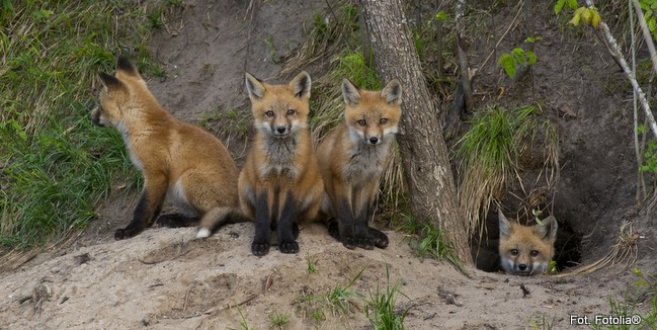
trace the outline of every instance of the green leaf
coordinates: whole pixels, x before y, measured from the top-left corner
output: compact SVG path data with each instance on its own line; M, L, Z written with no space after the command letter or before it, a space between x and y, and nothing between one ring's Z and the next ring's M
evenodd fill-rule
M645 134L647 128L646 125L642 124L639 124L636 129L636 133L640 135Z
M655 19L651 19L648 23L648 26L650 30L654 35L654 32L657 26L657 21L656 23Z
M537 58L536 54L532 51L528 51L526 52L527 58L527 64L531 66L532 65L533 65L537 62Z
M511 53L515 62L516 66L524 65L526 62L526 55L525 51L521 48L514 48Z
M448 16L446 12L442 10L435 15L435 19L439 22L443 22L447 20L448 20Z
M574 10L578 8L578 4L577 0L568 0L567 3L567 7L570 9Z
M515 76L517 68L516 67L516 62L512 56L508 54L504 54L499 58L498 63L503 69L507 75L508 77L512 78Z
M566 2L566 0L557 0L557 1L554 7L554 11L555 15L558 15L562 10Z
M539 36L536 37L528 37L523 41L526 43L535 43L543 39Z

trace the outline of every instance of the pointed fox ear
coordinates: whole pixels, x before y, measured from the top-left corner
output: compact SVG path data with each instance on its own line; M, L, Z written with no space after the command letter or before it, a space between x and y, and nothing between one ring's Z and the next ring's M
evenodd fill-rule
M295 97L302 99L310 97L311 87L311 80L310 75L305 71L303 71L300 73L290 81L289 85L292 89Z
M123 87L122 86L122 82L121 84L120 80L113 76L100 71L99 76L99 77L103 85L109 89L114 89Z
M499 228L500 238L500 239L504 239L509 237L511 235L512 231L511 224L502 212L501 209L498 209Z
M129 61L127 57L123 56L119 56L117 62L117 71L121 71L130 75L134 75L139 76L139 74L137 68Z
M344 102L350 106L354 106L358 104L360 100L360 93L357 87L347 79L345 78L342 82L342 86L341 86Z
M555 217L552 215L542 220L542 225L538 224L534 226L535 232L543 239L549 242L553 243L556 241L556 237L558 228L558 223Z
M387 103L392 104L397 104L397 105L401 104L401 100L402 90L400 82L396 79L393 79L385 86L381 92L382 97L384 97Z
M251 100L259 100L264 96L265 88L261 81L252 75L247 72L245 76L246 85L249 96Z

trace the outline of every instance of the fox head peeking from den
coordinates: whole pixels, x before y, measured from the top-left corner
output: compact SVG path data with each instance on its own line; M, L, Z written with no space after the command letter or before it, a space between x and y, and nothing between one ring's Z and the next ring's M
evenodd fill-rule
M509 274L527 276L544 273L548 270L548 265L554 254L554 244L556 237L558 226L556 219L552 216L542 220L542 224L538 224L533 226L525 226L514 222L510 222L504 215L501 210L498 211L500 235L499 246L499 252L501 260L501 266L505 272Z

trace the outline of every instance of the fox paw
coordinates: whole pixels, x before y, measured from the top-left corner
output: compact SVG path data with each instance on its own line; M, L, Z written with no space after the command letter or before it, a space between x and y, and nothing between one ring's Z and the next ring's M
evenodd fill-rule
M269 243L259 243L253 242L251 246L251 250L254 256L262 256L266 255L269 251L270 246Z
M373 244L375 247L379 248L384 249L388 246L389 242L387 235L381 231L373 228L369 228L369 233L372 238Z
M374 240L370 237L356 237L355 240L356 246L368 250L370 250L374 249Z
M127 227L121 229L117 229L114 234L115 240L121 240L134 237L138 234L143 231L143 228L138 228L140 227L128 225Z
M339 232L339 226L337 221L333 220L329 222L328 221L327 227L329 235L335 239L339 241L341 241L340 235Z
M372 239L368 237L355 237L350 236L346 237L343 237L342 240L343 246L344 246L349 249L354 249L357 247L362 248L368 250L372 250L374 247L374 243Z
M281 253L292 254L298 253L299 251L299 247L297 242L291 241L293 242L281 242L279 245L279 249Z

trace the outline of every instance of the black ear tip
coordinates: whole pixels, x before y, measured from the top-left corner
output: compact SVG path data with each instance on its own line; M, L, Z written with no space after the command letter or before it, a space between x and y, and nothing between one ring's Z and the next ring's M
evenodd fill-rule
M117 69L129 72L134 72L137 70L134 66L126 56L122 55L118 57L117 62Z

